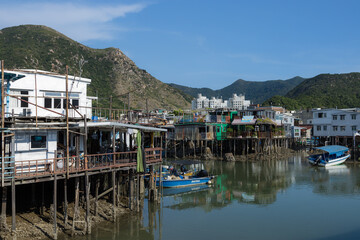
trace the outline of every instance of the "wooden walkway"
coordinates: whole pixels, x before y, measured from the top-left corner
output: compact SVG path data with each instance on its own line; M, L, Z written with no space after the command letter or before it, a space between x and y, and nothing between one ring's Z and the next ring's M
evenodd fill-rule
M8 170L9 174L4 175L4 180L5 186L10 186L13 178L14 178L17 185L22 184L40 182L53 180L54 176L56 175L58 180L64 178L68 175L70 179L72 177L83 176L86 172L90 175L107 172L114 170L120 170L124 168L136 168L137 164L137 151L131 151L129 152L120 152L74 156L69 157L69 166L66 166L67 159L66 157L60 158L44 159L21 161L15 161L15 167L9 167ZM162 162L162 148L145 148L145 156L146 164L149 165Z

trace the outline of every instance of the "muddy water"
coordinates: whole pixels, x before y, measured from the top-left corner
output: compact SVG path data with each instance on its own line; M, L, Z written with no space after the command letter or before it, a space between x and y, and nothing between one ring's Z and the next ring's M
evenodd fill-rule
M295 155L285 160L262 162L224 162L216 161L204 163L205 168L211 173L217 175L214 185L182 189L173 189L165 190L163 199L160 205L149 203L145 200L142 215L127 216L122 218L115 224L105 223L93 227L93 234L85 237L80 237L76 239L169 239L173 240L196 239L312 239L360 239L360 226L359 222L360 206L360 165L344 165L327 169L310 167L301 155Z

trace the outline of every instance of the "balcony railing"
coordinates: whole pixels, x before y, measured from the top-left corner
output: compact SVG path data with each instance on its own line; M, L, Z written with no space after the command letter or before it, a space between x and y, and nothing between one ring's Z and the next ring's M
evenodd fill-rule
M132 151L128 152L121 152L97 154L93 154L82 156L73 156L69 157L69 174L77 173L87 171L93 171L103 169L126 167L134 167L137 163L137 151ZM58 174L65 174L67 171L67 165L66 167L67 157L59 158L33 160L15 161L14 173L13 176L17 179ZM147 148L145 151L145 159L147 164L162 162L162 148ZM5 180L9 180L7 177Z

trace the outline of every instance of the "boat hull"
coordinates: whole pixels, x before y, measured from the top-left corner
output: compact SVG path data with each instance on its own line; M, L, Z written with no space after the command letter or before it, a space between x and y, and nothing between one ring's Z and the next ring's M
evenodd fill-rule
M209 181L211 181L212 177L198 177L200 178L183 179L179 179L163 180L161 184L163 188L169 188L186 187L193 186L197 185L208 184ZM156 181L156 185L159 186L161 182L157 181Z
M344 163L350 156L350 154L339 158L338 158L331 160L327 161L329 162L321 161L318 163L316 163L313 159L309 159L309 163L315 166L319 166L323 167L332 166L338 165Z

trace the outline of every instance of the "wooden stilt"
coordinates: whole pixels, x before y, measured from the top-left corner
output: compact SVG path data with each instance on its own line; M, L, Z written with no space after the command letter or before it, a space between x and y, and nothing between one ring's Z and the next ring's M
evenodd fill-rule
M136 203L137 212L141 211L140 210L140 175L138 172L137 177L137 187L136 196L137 194L136 198L137 204Z
M130 168L129 173L129 182L128 180L129 184L128 196L129 200L129 209L132 210L133 208L132 200L133 194L132 195L133 190L132 181L133 176L132 175L132 171Z
M15 178L13 177L11 181L11 192L12 198L11 196L12 204L12 232L15 233L16 233L16 194L15 189L16 191L15 184Z
M113 192L112 190L113 194L112 196L113 204L113 220L115 223L116 217L116 173L114 170L112 173L112 180Z
M68 218L68 208L67 193L67 180L65 177L64 182L64 223L65 227L67 226Z
M0 215L1 223L1 229L2 231L7 230L6 215L7 196L7 187L2 187L2 196L1 213L1 217Z
M44 215L45 204L44 199L45 183L43 183L45 182L41 183L41 199L40 214L43 215Z
M54 239L57 239L57 177L55 173L54 177L54 181L53 198L53 234Z
M176 149L177 145L176 147L176 140L173 140L174 144L174 158L177 158Z
M186 141L182 140L182 148L183 154L182 156L184 159L185 155L185 142Z
M99 176L97 176L96 179L95 194L94 212L95 216L98 216L98 198L99 194L100 180Z
M79 179L77 176L75 179L75 195L74 210L73 214L72 231L72 236L74 235L76 226L76 221L77 223L80 216L79 215Z
M86 225L87 233L90 234L91 234L91 227L90 210L90 198L89 200L90 185L88 172L86 172L85 175L85 183L86 201Z
M223 141L221 138L220 143L221 141L221 147L220 145L221 149L221 156L220 156L222 160L223 158Z

